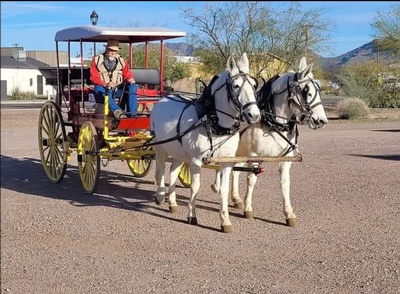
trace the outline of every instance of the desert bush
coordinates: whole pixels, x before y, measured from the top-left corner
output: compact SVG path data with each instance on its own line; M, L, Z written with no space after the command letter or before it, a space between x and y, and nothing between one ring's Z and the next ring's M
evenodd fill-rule
M339 118L344 119L352 119L367 118L369 114L369 108L365 101L359 98L355 97L350 97L352 98L346 98L340 101L337 106L338 110Z
M366 102L367 105L372 108L395 108L400 107L400 89L397 83L392 84L388 83L384 80L379 81L379 74L384 72L392 74L393 76L397 76L396 72L385 67L376 65L373 61L366 61L364 62L360 62L348 65L342 69L338 78L340 81L344 95L351 97L359 97Z
M21 91L21 89L17 86L11 90L11 94L8 98L11 100L34 100L36 97L34 91Z
M364 101L368 106L372 106L377 105L379 97L381 97L382 93L382 88L378 82L378 74L381 70L377 65L370 61L365 62L360 62L348 65L344 67L341 71L339 78L343 91L346 96L353 97L358 97Z

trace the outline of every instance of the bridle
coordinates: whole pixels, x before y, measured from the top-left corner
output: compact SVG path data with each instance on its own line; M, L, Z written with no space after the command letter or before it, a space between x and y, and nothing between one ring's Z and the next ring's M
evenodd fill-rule
M228 102L233 106L235 110L239 112L239 116L233 116L229 114L214 107L215 111L231 117L235 122L233 125L236 125L236 122L239 122L239 119L244 122L243 117L244 110L252 105L256 105L258 103L255 101L249 102L245 104L239 101L240 95L246 82L250 83L252 85L249 79L253 79L256 83L255 86L252 86L254 96L256 96L256 90L258 86L258 80L246 73L239 71L239 73L232 76L230 74L225 82L221 86L216 89L212 95L212 100L214 100L214 95L226 85L228 96ZM234 80L240 77L243 79L243 82L239 88L234 86Z
M210 150L213 151L212 133L220 136L226 135L230 136L234 135L240 128L240 121L244 121L243 118L244 110L252 105L257 105L257 100L244 104L239 99L240 95L246 82L251 84L249 78L251 78L256 81L256 85L252 87L255 98L256 96L256 91L258 83L257 80L246 73L239 71L239 73L232 76L230 74L224 83L220 86L211 94L203 99L199 106L201 109L204 105L208 105L208 108L204 110L203 114L198 110L199 117L202 116L203 124L207 131L207 136L211 144ZM234 116L215 107L215 94L224 87L226 87L228 101L240 115ZM219 123L217 112L226 115L233 119L233 123L230 128L222 127ZM244 81L239 88L234 86L234 80L241 77ZM211 87L214 80L207 87ZM205 88L203 94L207 93Z
M272 77L266 84L265 82L263 87L270 83L265 92L262 87L257 94L258 105L260 109L262 116L261 122L266 126L279 135L289 144L289 148L281 155L284 156L294 150L297 150L297 142L299 133L297 125L310 120L313 114L313 109L321 104L321 102L314 103L318 95L320 95L320 86L311 78L306 78L298 81L298 73L296 73L292 82L290 77L288 77L286 83L286 88L279 92L272 91L272 84L279 78L278 76ZM274 108L274 97L285 93L286 91L287 93L289 108L293 105L300 110L301 116L299 120L294 114L293 117L282 117L276 114ZM295 133L295 142L294 144L281 132ZM314 96L308 99L308 95L310 90L310 85L314 86L315 92ZM276 118L286 119L287 123L279 123Z
M288 77L287 82L287 88L277 93L272 93L272 95L278 95L282 94L286 91L288 91L288 100L289 106L293 105L299 109L302 115L298 121L296 118L296 122L303 124L306 119L309 120L313 113L313 109L322 104L321 102L314 103L315 100L320 93L320 88L313 78L306 78L302 80L298 80L298 73L296 73L293 81L290 81L290 77ZM313 85L315 90L314 96L308 101L308 94L310 90L310 85ZM302 84L306 84L302 87L301 86Z

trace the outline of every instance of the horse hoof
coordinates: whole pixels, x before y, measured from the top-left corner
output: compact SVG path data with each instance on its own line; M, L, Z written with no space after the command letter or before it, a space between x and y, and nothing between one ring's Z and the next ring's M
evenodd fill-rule
M221 225L221 231L224 233L232 233L233 230L232 225Z
M192 225L197 225L198 224L197 219L196 217L188 217L188 223Z
M245 211L244 213L244 217L247 219L254 219L254 215L253 211Z
M235 202L234 200L234 208L238 209L242 209L244 208L244 204L243 201L237 201Z
M214 193L218 193L218 190L214 184L210 186L212 187L211 188Z
M177 213L179 209L178 210L178 206L169 206L169 211L172 213Z
M288 218L290 219L286 219L286 224L290 227L295 227L297 224L297 219L295 218Z
M164 199L160 200L156 197L155 198L155 202L157 205L161 205L164 201Z

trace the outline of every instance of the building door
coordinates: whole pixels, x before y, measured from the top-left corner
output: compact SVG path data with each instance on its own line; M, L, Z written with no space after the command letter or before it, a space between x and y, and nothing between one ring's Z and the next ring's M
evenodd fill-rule
M3 99L7 99L7 81L5 80L1 80L1 96L0 98Z
M43 76L41 75L37 75L37 95L43 95Z

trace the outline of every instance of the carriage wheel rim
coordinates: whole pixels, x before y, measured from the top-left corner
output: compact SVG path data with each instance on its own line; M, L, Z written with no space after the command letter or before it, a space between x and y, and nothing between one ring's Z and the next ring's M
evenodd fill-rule
M151 166L152 161L149 159L134 159L132 160L127 160L127 163L130 170L134 176L140 178L145 176L149 173Z
M56 183L60 182L64 177L66 170L67 156L68 152L66 142L66 134L64 122L60 110L56 104L51 101L47 101L42 107L39 117L38 132L39 150L43 167L47 176L51 182Z
M81 181L83 187L86 192L90 194L96 190L98 183L100 171L100 155L98 154L99 148L99 143L95 127L92 122L88 121L83 124L80 129L78 140L78 168Z

